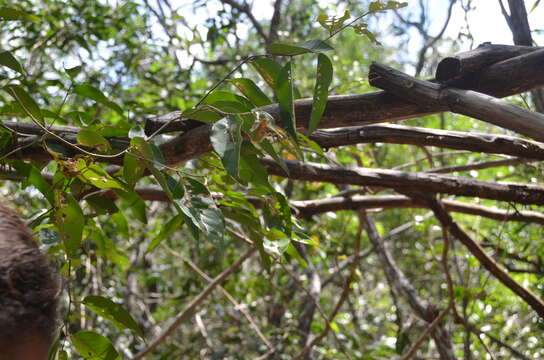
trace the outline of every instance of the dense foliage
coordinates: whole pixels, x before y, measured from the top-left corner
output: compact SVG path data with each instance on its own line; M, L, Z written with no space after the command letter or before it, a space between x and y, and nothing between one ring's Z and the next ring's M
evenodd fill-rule
M412 19L404 3L392 1L332 1L302 0L266 2L266 16L256 16L260 0L251 8L246 1L147 1L7 0L0 9L0 108L3 124L0 128L2 195L25 215L41 246L63 278L61 321L51 359L129 359L144 351L149 359L207 358L251 359L255 358L386 359L407 353L436 316L454 302L457 316L447 314L441 323L456 356L467 358L538 358L544 356L541 322L531 308L489 274L471 254L450 236L449 247L439 223L427 209L350 210L305 216L297 201L358 194L394 194L391 189L288 179L269 175L261 160L265 156L289 173L286 160L345 166L419 171L496 160L496 155L394 144L370 143L323 149L309 137L319 126L329 95L371 92L366 77L372 60L428 74L438 59L437 50L454 51L459 45L459 39L421 38L435 53L421 51L424 61L398 61L417 57L404 46ZM539 223L503 221L457 213L453 218L523 285L543 298L544 251ZM458 170L457 175L492 181L543 182L540 163L519 162L490 168ZM405 125L501 134L504 130L461 115L444 113L406 120ZM422 320L378 255L376 239L382 241L397 267L433 315ZM203 142L188 150L173 144L203 128L209 129L210 149ZM537 210L536 206L463 198L467 202L514 211ZM294 100L307 97L314 99L307 123L300 125L295 117ZM418 351L424 358L447 358L433 340L426 340ZM392 30L379 25L400 16ZM206 290L223 271L222 285ZM525 106L525 99L515 95L509 100ZM168 131L168 126L181 123L188 128ZM202 156L180 156L181 151L197 153ZM162 332L172 324L172 334Z

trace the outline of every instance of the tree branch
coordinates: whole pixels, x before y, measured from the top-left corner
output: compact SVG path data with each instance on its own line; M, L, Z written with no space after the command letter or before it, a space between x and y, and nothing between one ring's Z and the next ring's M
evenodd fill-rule
M132 358L131 360L140 360L150 353L169 336L171 335L174 330L178 328L181 324L194 310L201 303L211 294L213 290L231 274L235 271L249 258L256 252L257 248L253 246L243 255L239 259L210 282L208 286L196 297L187 305L185 309L176 316L171 324L162 331L156 339L151 342L148 346Z
M451 131L386 124L382 125L372 125L323 130L316 130L309 138L324 148L358 144L363 143L383 143L406 144L421 146L432 146L476 152L510 155L523 158L544 160L544 143L537 142L515 137L503 135L472 132Z
M454 81L458 81L462 79L468 80L467 77L477 75L478 72L495 63L515 57L533 52L542 48L527 46L516 46L488 44L483 44L475 49L442 59L438 64L435 75L438 82L448 84Z
M479 119L519 133L538 140L544 140L544 115L527 110L515 104L473 91L450 88L444 88L439 85L426 81L417 79L385 65L373 63L370 68L370 81L373 86L379 87L409 101L427 104L432 107L439 106L445 106L451 111Z
M332 211L366 209L420 208L425 208L429 206L424 202L401 195L384 195L382 196L362 196L334 197L316 200L296 201L291 201L290 204L295 207L299 217L308 218L314 215ZM449 211L475 215L490 218L499 221L517 221L544 224L544 214L536 211L515 211L492 208L453 200L442 200L444 207Z
M454 221L442 205L440 201L433 197L421 193L417 193L416 197L426 199L429 203L431 209L440 223L466 247L493 276L526 302L542 318L544 318L544 302L529 290L524 287L513 279L508 273L498 266L494 260L486 254L482 247L460 228Z
M342 167L313 163L304 163L297 161L285 160L289 171L289 175L273 160L265 158L260 161L268 170L269 174L301 180L368 186L391 188L401 192L410 190L431 193L440 193L453 195L478 197L502 201L508 201L526 204L544 205L544 187L530 184L489 182L456 176L448 175L390 170L359 168L350 169Z
M443 326L439 326L440 321L443 318L437 314L437 310L434 304L427 304L424 300L420 298L416 290L399 267L376 230L373 220L368 214L363 213L366 231L369 239L373 245L378 256L384 268L386 275L396 291L404 297L416 315L432 325L427 330L432 331L432 335L440 355L440 359L456 359L453 350L453 346L448 332ZM441 319L436 321L437 318Z

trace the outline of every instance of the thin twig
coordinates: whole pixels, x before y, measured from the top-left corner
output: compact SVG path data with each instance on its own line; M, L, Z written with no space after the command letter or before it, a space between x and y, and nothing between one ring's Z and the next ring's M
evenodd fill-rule
M17 101L17 102L25 112L32 120L32 121L46 133L50 135L69 146L87 155L94 157L107 159L119 157L128 151L126 149L116 154L110 155L99 154L88 151L66 140L60 136L55 133L51 131L46 127L38 120L34 116L27 108L23 101L19 98L16 92L11 89L8 89L10 93Z
M221 286L219 284L218 288L221 293L233 304L235 309L241 312L246 318L259 337L268 348L272 352L274 349L273 345L268 341L259 328L254 320L246 309L234 299L235 298ZM174 256L178 257L188 264L191 268L208 282L214 281L202 270L194 263L189 259L184 256L180 253L168 248L168 249Z
M185 309L176 316L171 324L162 331L158 337L154 340L144 349L132 358L131 360L140 360L150 353L178 328L184 320L188 318L195 308L205 300L219 284L223 281L236 270L249 258L256 252L257 248L252 246L246 253L239 258L236 262L226 269L220 274L197 296L187 305Z
M348 297L351 284L355 276L355 272L357 268L357 264L359 260L361 239L363 228L364 217L360 216L360 222L358 232L355 238L354 249L354 257L350 260L351 270L349 276L346 281L341 294L331 314L326 322L325 329L317 336L312 339L293 359L300 359L310 352L312 348L321 342L329 332L331 327L330 324L334 319L343 304Z
M450 303L446 309L440 313L440 315L436 317L426 329L413 346L409 350L400 360L408 360L412 358L425 340L438 325L451 309L454 303Z

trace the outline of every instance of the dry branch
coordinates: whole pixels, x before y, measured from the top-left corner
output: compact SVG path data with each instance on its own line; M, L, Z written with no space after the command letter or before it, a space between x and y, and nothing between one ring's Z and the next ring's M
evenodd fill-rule
M456 359L453 349L449 332L443 324L440 324L440 320L436 321L437 317L441 319L437 312L436 306L423 300L419 295L416 288L412 284L397 264L391 253L387 248L377 231L373 220L367 213L363 213L360 219L364 219L364 223L369 240L373 245L376 253L382 265L388 281L397 293L403 296L408 303L412 311L420 318L434 325L429 328L438 350L440 354L440 359Z
M386 90L413 103L427 104L430 108L444 106L451 111L479 119L519 133L540 141L544 140L544 115L527 110L510 102L504 101L494 97L473 91L450 88L445 88L437 84L415 78L382 64L372 63L370 70L370 81L372 85Z
M382 196L366 196L334 197L316 200L296 201L291 201L290 204L296 208L299 216L306 218L326 212L344 210L371 209L418 208L426 208L429 206L423 201L418 201L402 195L384 195ZM516 221L537 223L544 225L544 214L536 211L521 211L497 209L453 200L442 200L444 207L449 211L457 212L485 217L500 221Z
M391 170L360 168L348 169L349 168L313 163L305 163L290 160L286 161L289 171L288 176L280 166L270 159L261 159L261 161L270 174L301 180L365 186L373 186L391 188L400 191L421 191L429 193L439 193L462 196L476 197L527 204L544 205L544 187L530 184L489 182L456 176L439 174L410 172Z
M544 302L529 290L524 287L513 279L507 272L497 265L497 263L485 252L481 246L460 228L454 221L445 209L437 199L429 197L424 194L419 193L415 195L419 198L426 198L431 209L444 228L445 228L463 244L479 261L490 273L502 283L525 301L542 318L544 318Z
M448 110L447 106L440 104L429 106L429 104L419 105L399 98L383 91L364 94L331 96L320 124L320 128L330 128L369 124L387 121L395 121ZM461 88L469 88L495 96L505 96L519 93L532 89L544 86L544 50L538 50L533 52L493 64L469 79L455 85ZM209 138L209 125L197 126L198 122L186 119L179 119L181 113L176 112L146 121L146 129L149 133L155 131L167 122L171 121L165 131L186 131L178 136L161 146L168 164L173 165L204 154L212 150ZM300 99L295 102L295 110L299 128L306 129L310 116L312 103L312 99ZM23 158L32 159L49 160L51 156L39 147L33 147L24 154ZM275 104L262 108L277 118L279 117L279 107ZM24 133L43 134L42 130L32 129ZM63 130L52 128L54 132ZM33 124L28 126L38 128Z
M388 121L396 121L448 110L447 106L441 104L429 105L418 105L402 99L383 91L364 94L331 96L319 125L320 128L331 128L370 124ZM489 95L501 97L519 93L544 86L544 50L540 50L524 55L493 64L478 74L470 78L470 83L455 83L458 88L471 88ZM168 161L172 164L176 164L189 158L204 154L211 149L209 142L209 125L204 125L203 129L199 128L191 130L167 143L163 147L170 148L188 149L188 153L180 152L171 152ZM312 99L300 99L295 102L295 110L298 128L306 129L311 115ZM275 104L262 108L279 119L279 107ZM186 146L185 142L201 145L196 149Z
M445 106L430 106L412 103L383 91L362 94L330 96L325 111L319 125L320 128L332 128L370 124L412 118L447 110ZM494 96L502 97L520 93L537 88L544 87L544 50L538 50L530 53L493 64L468 79L454 83L457 88L470 89ZM298 129L307 129L311 113L312 99L300 99L295 101L295 111ZM187 119L180 119L169 124L170 131L180 131L186 128ZM164 124L164 119L149 119L146 123L146 129L155 130ZM272 104L259 109L266 111L279 120L279 108L277 104Z
M132 358L131 360L140 360L150 353L172 333L185 320L191 315L195 308L205 300L213 291L222 282L231 274L235 271L250 257L256 252L257 248L256 247L252 247L234 263L226 269L209 283L207 287L186 306L185 309L176 316L171 324L162 331L155 340L154 340L144 349Z
M323 130L317 130L309 137L324 148L363 143L374 143L379 142L383 143L406 144L421 146L430 146L487 153L502 154L531 159L544 160L544 144L520 138L503 135L471 132L450 131L388 124L386 125L372 125Z
M458 54L454 56L447 57L440 61L437 67L435 75L437 81L441 83L464 79L468 76L474 76L475 73L495 63L511 58L530 53L540 49L529 46L516 46L506 45L482 44L476 49Z

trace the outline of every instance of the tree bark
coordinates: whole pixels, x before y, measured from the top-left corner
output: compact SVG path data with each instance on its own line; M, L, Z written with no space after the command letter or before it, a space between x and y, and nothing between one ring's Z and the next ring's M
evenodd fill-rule
M387 66L377 63L372 63L370 71L371 84L386 90L409 101L425 104L430 107L445 106L451 111L479 119L519 133L540 141L544 141L544 115L527 110L510 102L504 101L475 91L450 88L443 88L436 84L426 81L417 79Z
M420 191L430 193L438 193L462 196L477 197L524 204L544 205L544 187L530 184L489 182L456 176L439 174L397 171L391 170L360 168L349 169L344 167L332 166L322 164L285 160L289 171L289 175L273 160L265 158L260 161L267 169L269 174L301 180L323 182L328 182L336 184L346 184L389 188L399 191Z
M540 48L529 46L521 46L482 44L478 48L449 57L447 57L440 61L437 67L435 75L437 81L441 83L447 83L453 81L467 80L467 76L471 76L478 75L476 73L493 64L507 59L533 52Z
M520 138L503 135L472 132L449 131L387 124L388 125L372 125L323 130L316 130L309 138L325 148L364 143L383 143L406 144L421 146L432 146L477 152L508 155L531 159L544 160L544 144Z
M482 247L460 228L453 220L438 200L433 198L428 200L431 209L444 228L445 228L461 242L479 261L491 274L507 287L520 297L542 318L544 318L544 302L529 290L524 287L513 279L506 271L499 267L495 261L485 253ZM426 197L427 195L419 193L414 196L419 197Z

